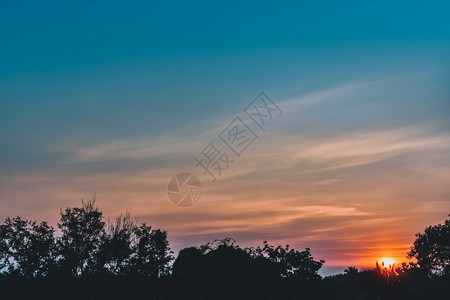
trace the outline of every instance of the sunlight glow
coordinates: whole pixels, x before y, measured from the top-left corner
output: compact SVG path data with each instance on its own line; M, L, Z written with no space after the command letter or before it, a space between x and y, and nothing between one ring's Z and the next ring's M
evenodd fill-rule
M386 268L391 268L395 263L394 259L390 258L383 258L379 261L381 261L381 265Z

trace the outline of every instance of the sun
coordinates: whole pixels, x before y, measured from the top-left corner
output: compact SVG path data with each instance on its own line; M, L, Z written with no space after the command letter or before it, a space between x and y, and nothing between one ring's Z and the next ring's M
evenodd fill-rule
M386 268L390 268L395 264L395 260L391 258L382 258L380 261L381 265Z

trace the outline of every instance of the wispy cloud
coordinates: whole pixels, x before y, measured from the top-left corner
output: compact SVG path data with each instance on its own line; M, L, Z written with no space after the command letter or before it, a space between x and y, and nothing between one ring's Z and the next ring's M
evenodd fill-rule
M450 147L450 135L436 135L430 128L412 127L391 129L360 132L348 132L341 136L328 141L318 144L312 146L298 154L297 157L306 157L313 160L326 160L351 157L356 158L364 157L369 158L378 158L389 157L400 153L428 149L442 149Z
M376 83L377 82L370 82L356 83L346 84L335 87L313 92L308 94L295 97L286 100L280 101L280 105L288 112L292 112L296 110L307 108L309 106L315 105L329 101L334 101L338 100L342 97L354 95L358 93L362 90Z

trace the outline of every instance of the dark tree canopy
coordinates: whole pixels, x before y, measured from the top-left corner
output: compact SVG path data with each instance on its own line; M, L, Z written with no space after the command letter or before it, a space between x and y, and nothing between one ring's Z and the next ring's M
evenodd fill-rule
M61 217L58 226L61 231L61 236L55 239L55 230L45 222L40 223L24 220L20 217L12 218L6 218L4 224L0 225L0 272L19 275L29 278L48 275L76 277L91 276L96 274L125 275L131 274L146 277L157 278L170 274L170 263L173 259L166 232L158 229L153 229L144 223L139 225L131 220L129 212L117 218L115 223L106 223L101 212L95 204L95 194L92 200L82 201L81 207L67 208L61 211Z
M173 276L178 280L183 283L180 289L202 299L214 298L225 299L269 297L280 297L288 290L300 293L311 283L321 279L317 273L324 261L314 261L308 249L301 252L280 246L276 247L270 246L265 242L263 248L241 248L230 237L197 247L189 247L181 250L173 266ZM297 286L301 289L296 290Z
M134 239L134 231L136 226L134 222L131 221L130 214L126 212L125 216L121 216L117 218L115 223L109 224L102 234L99 250L95 260L96 271L110 273L116 275L127 275L130 271L130 264L134 251L133 245Z
M58 244L60 253L60 264L75 276L79 276L94 272L95 268L96 255L98 254L102 243L102 237L104 234L105 224L102 213L95 205L95 198L86 202L82 201L82 207L68 208L61 212L61 219L58 225L62 232L62 237L58 240Z
M431 274L437 274L450 273L450 218L447 218L443 224L439 224L434 226L430 226L425 229L423 233L416 233L416 239L408 255L409 258L415 258L419 267Z
M6 268L9 272L28 277L43 276L47 274L55 259L56 250L55 248L54 229L45 222L39 224L34 221L23 220L20 216L12 219L8 217L0 227L0 270Z
M325 261L321 260L316 262L311 255L309 247L303 251L299 251L292 249L287 245L284 247L280 246L276 247L268 245L267 241L264 241L263 249L259 247L252 251L251 252L254 257L264 257L277 264L280 268L281 276L297 278L303 280L310 280L321 279L321 276L317 274Z
M168 264L173 260L172 251L170 250L169 243L167 239L167 232L157 229L152 231L151 227L144 223L139 226L134 228L134 232L136 243L133 247L134 251L134 255L131 261L131 267L134 273L141 275L155 278L167 275L169 274L170 269Z

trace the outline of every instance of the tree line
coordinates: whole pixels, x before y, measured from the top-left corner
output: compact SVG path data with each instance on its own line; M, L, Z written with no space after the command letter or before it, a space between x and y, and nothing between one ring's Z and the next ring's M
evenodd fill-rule
M125 299L143 296L147 299L403 299L423 299L446 299L444 295L450 294L450 219L439 225L427 227L423 233L418 233L408 256L417 261L388 268L377 264L374 269L359 271L354 267L347 268L343 274L322 278L318 273L325 261L313 259L309 247L302 251L295 250L288 245L275 247L265 241L262 246L242 248L231 238L217 240L200 246L183 248L175 258L168 242L167 232L133 220L128 213L120 216L113 222L106 222L102 213L96 205L95 198L82 202L81 207L66 208L60 212L59 235L48 223L25 220L20 217L6 218L0 229L0 293L11 299Z

